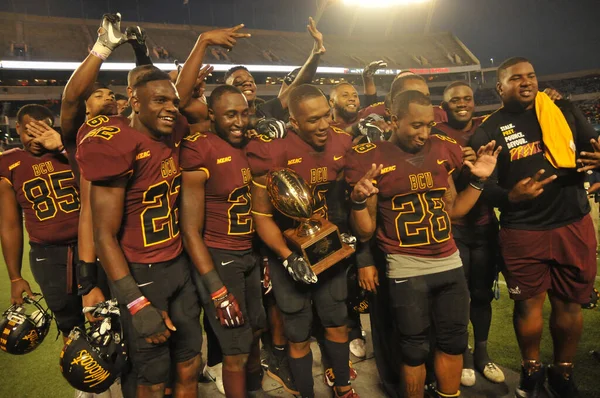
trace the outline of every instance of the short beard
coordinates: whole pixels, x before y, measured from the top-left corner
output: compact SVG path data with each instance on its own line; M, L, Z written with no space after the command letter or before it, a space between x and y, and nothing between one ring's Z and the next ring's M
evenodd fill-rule
M358 109L353 113L349 112L344 108L338 105L335 105L334 107L338 116L339 116L346 122L351 122L355 120L357 118L358 114Z

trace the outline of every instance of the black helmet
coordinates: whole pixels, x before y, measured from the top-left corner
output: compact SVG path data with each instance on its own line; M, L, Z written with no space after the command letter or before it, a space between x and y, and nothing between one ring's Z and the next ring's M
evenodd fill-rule
M60 355L60 364L61 372L70 385L76 389L85 392L98 394L108 390L115 381L127 368L127 352L119 320L117 300L109 300L92 308L94 317L105 316L103 320L92 323L86 323L86 328L76 327L71 331Z
M347 297L348 307L357 313L361 314L365 314L369 313L369 304L368 297L365 290L360 287L358 282L357 266L350 266L347 270L347 289L348 294Z
M44 297L36 293L34 298L25 297L22 305L12 305L4 312L0 321L0 349L11 354L20 355L30 352L37 348L48 334L53 317L52 313L39 303Z

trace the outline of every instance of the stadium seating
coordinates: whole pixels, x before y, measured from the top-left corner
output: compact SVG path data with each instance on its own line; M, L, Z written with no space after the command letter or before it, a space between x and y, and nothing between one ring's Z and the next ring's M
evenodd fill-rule
M457 37L449 33L429 34L379 39L369 38L360 41L354 37L327 35L325 42L328 51L321 64L325 66L360 68L373 60L385 58L390 68L401 69L427 67L446 67L479 64ZM96 36L97 22L92 20L35 16L0 12L0 48L3 59L22 59L9 52L11 43L18 41L19 23L23 28L22 39L29 47L28 60L78 61L85 57ZM223 60L209 54L208 58L221 63L271 64L302 65L312 46L312 40L306 32L300 33L257 30L246 30L253 35L251 40L241 40L234 50ZM143 23L149 38L148 42L151 52L154 47L163 47L172 59L185 60L199 33L213 28L205 26L195 26ZM130 61L132 56L118 50L111 57L112 61ZM137 25L137 22L124 21L121 26Z

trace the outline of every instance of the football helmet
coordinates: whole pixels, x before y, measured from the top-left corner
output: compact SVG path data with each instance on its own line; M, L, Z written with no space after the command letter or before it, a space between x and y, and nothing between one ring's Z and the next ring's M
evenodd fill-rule
M11 354L18 355L29 353L39 346L49 332L50 327L53 317L52 313L40 303L43 298L41 294L36 294L33 298L25 297L22 305L12 305L4 312L0 321L0 349Z
M128 364L127 353L119 318L119 310L117 301L113 299L100 303L96 307L85 307L83 312L92 312L93 317L104 317L99 321L91 323L87 322L84 328L76 327L71 331L60 355L60 364L61 372L70 385L80 391L99 394L109 389L118 377L127 370Z

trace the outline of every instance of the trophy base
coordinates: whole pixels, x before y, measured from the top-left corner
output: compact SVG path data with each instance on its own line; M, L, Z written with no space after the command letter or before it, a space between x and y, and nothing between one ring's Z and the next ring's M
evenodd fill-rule
M299 236L298 231L294 228L284 231L284 236L293 250L301 254L317 275L354 253L354 249L342 242L337 226L324 219L319 219L321 226L318 231L309 236Z

